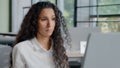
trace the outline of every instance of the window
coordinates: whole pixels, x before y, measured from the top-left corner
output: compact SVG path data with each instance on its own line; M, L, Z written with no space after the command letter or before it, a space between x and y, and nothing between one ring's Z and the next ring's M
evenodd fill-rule
M77 11L76 16L77 20L74 22L77 22L77 25L79 22L80 26L79 27L83 26L88 27L99 27L101 28L101 32L120 32L120 8L119 10L120 6L120 0L77 0L77 3L76 8L78 8L74 11ZM83 24L85 25L82 25Z
M91 22L90 19L90 5L89 0L75 0L75 16L74 20L75 18L74 25L76 27L90 27Z
M90 4L90 12L91 10L90 15L91 21L92 21L96 22L96 26L100 26L101 27L101 31L104 32L120 32L120 8L119 10L120 6L120 0L90 0L91 4L90 2L91 6Z
M74 17L74 0L71 0L67 1L69 0L64 0L64 9L63 14L65 18L67 24L69 28L73 27Z

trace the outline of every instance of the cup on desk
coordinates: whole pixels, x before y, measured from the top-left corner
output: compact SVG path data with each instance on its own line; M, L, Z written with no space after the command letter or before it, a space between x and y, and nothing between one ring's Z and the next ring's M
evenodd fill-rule
M80 41L80 53L84 55L86 47L87 41Z

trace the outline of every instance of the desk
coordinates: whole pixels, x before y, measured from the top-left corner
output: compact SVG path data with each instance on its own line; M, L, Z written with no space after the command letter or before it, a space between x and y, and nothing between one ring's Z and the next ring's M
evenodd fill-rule
M84 56L84 55L79 52L81 51L66 51L68 57L73 58L80 58Z

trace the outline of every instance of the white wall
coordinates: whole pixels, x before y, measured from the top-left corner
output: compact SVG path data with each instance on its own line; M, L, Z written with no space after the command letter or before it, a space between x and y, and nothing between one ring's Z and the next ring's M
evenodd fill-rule
M18 32L19 29L22 21L25 14L24 13L23 7L30 7L31 5L31 0L12 0L12 32Z

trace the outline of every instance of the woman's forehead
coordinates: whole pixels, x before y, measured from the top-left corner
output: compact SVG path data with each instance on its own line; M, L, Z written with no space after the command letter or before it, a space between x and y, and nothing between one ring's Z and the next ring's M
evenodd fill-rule
M39 15L39 16L48 15L54 15L55 17L55 13L53 9L51 8L46 8L42 9L42 10Z

